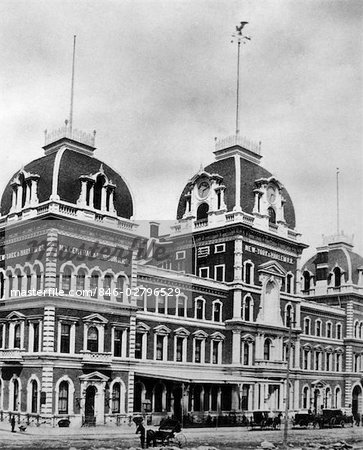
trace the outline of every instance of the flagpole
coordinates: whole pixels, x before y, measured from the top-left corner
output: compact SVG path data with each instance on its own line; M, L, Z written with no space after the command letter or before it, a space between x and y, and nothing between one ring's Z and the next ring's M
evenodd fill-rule
M76 39L76 35L74 35L73 48L73 52L72 69L71 88L70 110L69 123L70 132L72 133L73 121L73 109L74 89L74 82L75 62L75 55Z
M234 42L234 40L237 40L237 72L236 103L236 135L238 135L240 130L239 129L239 108L240 86L240 52L241 42L245 43L246 40L250 40L250 37L243 35L243 27L249 23L241 21L239 26L236 26L236 32L232 36L233 38L231 42Z
M339 205L339 168L337 168L336 171L336 192L337 210L337 235L339 235L340 231L339 232L340 228Z

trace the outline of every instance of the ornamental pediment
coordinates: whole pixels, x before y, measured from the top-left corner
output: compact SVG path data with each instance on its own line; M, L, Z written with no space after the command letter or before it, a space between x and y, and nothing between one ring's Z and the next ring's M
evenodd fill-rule
M110 378L101 373L97 371L93 372L88 374L82 375L78 378L82 381L98 381L107 382L109 379Z
M258 272L262 273L266 273L270 275L276 276L282 278L286 277L287 272L286 271L278 262L274 261L266 261L268 262L262 264L258 266Z
M6 319L11 320L23 320L27 317L25 315L17 311L13 311L7 315L6 318Z
M95 313L93 314L92 314L83 318L82 321L85 322L101 323L104 324L108 323L108 320L100 314Z

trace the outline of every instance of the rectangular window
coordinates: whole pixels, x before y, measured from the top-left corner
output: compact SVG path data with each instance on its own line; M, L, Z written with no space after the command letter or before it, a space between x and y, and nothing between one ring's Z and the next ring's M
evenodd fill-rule
M316 323L316 336L321 336L321 323L319 319Z
M205 246L207 247L199 247L197 250L197 256L200 257L204 257L209 255L210 254L210 250L209 246Z
M225 265L216 265L214 268L214 279L218 281L225 281Z
M304 357L303 366L305 370L308 370L309 352L308 350L304 350Z
M194 362L197 363L201 363L201 355L202 341L200 339L196 339L195 342L195 355Z
M209 278L209 267L203 267L199 268L199 277L204 278Z
M315 352L315 370L320 370L320 352Z
M65 324L61 324L60 351L62 353L70 353L70 326L69 324Z
M332 325L331 323L327 323L327 329L326 334L327 332L327 338L331 338L332 336Z
M164 336L160 335L157 335L156 340L156 360L163 360L164 341Z
M213 304L213 320L217 322L220 322L221 320L221 304L217 302Z
M176 340L176 361L178 362L182 362L183 360L183 344L184 338L182 337L177 337Z
M39 350L39 341L40 337L39 330L40 327L39 322L35 322L34 324L33 322L33 352L38 352Z
M225 252L226 244L224 243L222 244L216 244L214 247L214 253L220 253Z
M177 251L176 254L176 260L180 260L185 259L186 255L186 252L184 251Z
M158 313L163 314L167 313L166 312L165 307L165 296L159 296L158 298L157 296L158 308Z
M219 341L212 341L212 363L214 364L218 364L219 362Z
M305 324L304 329L304 333L308 335L310 334L310 321L309 319L305 319L304 324Z
M135 346L135 359L142 359L142 350L143 334L141 333L136 333Z
M117 357L121 357L122 355L122 337L123 331L120 329L115 329L114 332L114 356Z

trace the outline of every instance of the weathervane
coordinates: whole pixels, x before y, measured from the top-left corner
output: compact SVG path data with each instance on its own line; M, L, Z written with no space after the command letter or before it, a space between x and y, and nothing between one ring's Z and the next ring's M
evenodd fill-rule
M246 42L246 40L251 40L251 38L243 34L243 28L249 23L244 21L243 21L239 23L241 24L236 26L236 31L232 36L233 38L231 42L233 42L237 41L238 46L237 69L237 90L236 119L236 135L240 134L239 133L239 94L240 72L240 51L241 41L244 45Z

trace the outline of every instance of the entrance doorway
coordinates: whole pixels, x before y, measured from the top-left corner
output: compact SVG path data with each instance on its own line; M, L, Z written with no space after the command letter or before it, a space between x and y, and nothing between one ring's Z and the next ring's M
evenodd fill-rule
M174 400L174 418L179 421L181 422L182 420L182 413L183 415L182 406L183 396L183 392L181 387L176 387L173 392Z
M85 409L85 416L84 425L87 426L95 426L96 424L95 409L95 398L97 391L96 387L94 386L88 386L86 390Z
M356 385L353 390L352 395L352 413L354 417L358 414L361 414L363 411L362 392L362 388L358 385Z

